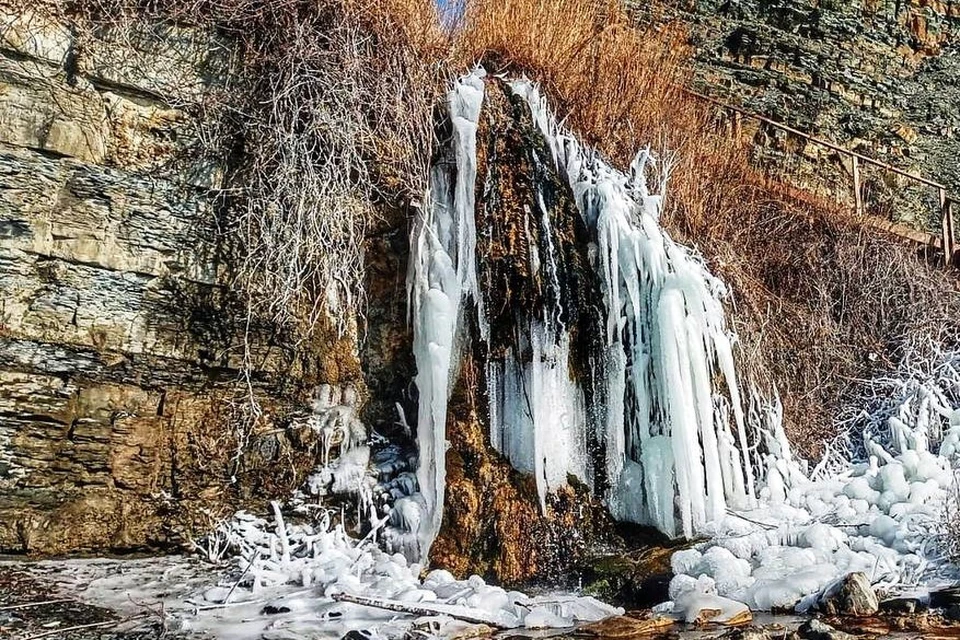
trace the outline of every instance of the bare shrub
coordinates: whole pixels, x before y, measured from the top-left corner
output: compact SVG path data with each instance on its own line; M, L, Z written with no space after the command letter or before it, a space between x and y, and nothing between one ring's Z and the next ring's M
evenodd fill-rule
M265 315L306 338L319 319L334 324L339 332L354 332L356 314L363 311L363 235L376 216L375 201L402 202L425 189L432 139L432 111L439 89L439 67L423 61L443 40L429 1L403 0L71 0L67 3L14 1L14 5L55 14L73 25L79 48L97 37L123 38L149 22L192 26L223 34L236 48L225 77L201 96L165 86L161 98L195 114L201 143L199 152L231 170L220 193L226 205L229 237L238 240L237 282L248 295L251 314Z
M742 360L762 386L780 388L788 432L806 454L815 454L833 428L833 416L853 394L858 381L897 362L904 345L932 337L953 339L960 311L956 282L897 241L848 219L837 206L776 183L750 167L751 142L681 88L689 73L684 30L676 25L646 30L615 0L470 0L463 3L460 21L444 32L430 0L72 0L65 9L92 24L149 17L216 28L239 43L235 74L214 100L202 105L205 147L218 156L242 159L223 191L243 259L239 272L251 309L294 327L304 339L316 322L331 317L340 331L353 331L354 310L362 309L362 236L381 205L400 206L424 193L433 135L432 109L436 106L447 70L462 71L480 61L490 70L526 75L543 86L565 123L622 168L631 160L638 144L649 143L673 164L664 222L679 239L698 246L733 289Z

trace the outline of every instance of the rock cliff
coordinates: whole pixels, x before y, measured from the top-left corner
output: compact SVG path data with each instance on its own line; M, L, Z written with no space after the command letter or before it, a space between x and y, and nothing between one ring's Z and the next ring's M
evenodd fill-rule
M232 256L217 188L227 167L208 161L198 149L192 109L229 74L230 44L210 33L156 24L81 40L68 24L9 10L0 14L0 479L0 552L58 553L86 549L129 549L180 542L238 504L296 486L314 462L307 445L283 430L291 410L303 404L316 383L357 384L361 376L354 340L322 329L310 344L298 346L267 318L248 317L241 293L232 286ZM251 395L259 402L260 419L253 433L246 430ZM250 380L239 385L246 353Z
M696 55L692 88L864 154L945 184L956 194L960 189L960 110L960 4L935 0L667 0L653 5L636 3L643 20L680 22L689 28L689 39ZM755 162L769 172L820 193L847 201L852 201L851 161L825 148L773 128L742 121L756 143ZM864 168L864 198L871 211L939 230L935 192L881 170Z

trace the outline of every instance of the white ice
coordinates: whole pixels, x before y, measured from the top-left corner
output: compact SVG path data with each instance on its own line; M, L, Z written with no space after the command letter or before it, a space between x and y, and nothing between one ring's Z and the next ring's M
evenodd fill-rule
M463 296L473 295L476 300L476 233L474 217L474 190L476 178L476 130L484 92L484 70L479 70L458 80L448 95L448 106L454 133L454 145L457 162L456 178L452 181L444 166L433 167L430 188L422 218L412 235L411 258L408 286L409 303L414 333L414 354L417 366L416 384L419 391L417 442L420 455L417 478L424 508L418 538L420 560L425 559L430 547L440 528L444 501L447 404L458 360L457 337Z
M552 162L571 188L582 217L597 239L595 266L601 277L607 314L604 373L607 385L606 427L601 435L611 489L605 498L612 513L620 519L655 525L669 535L692 536L703 531L706 524L724 515L728 506L745 509L755 503L754 478L749 459L746 420L732 354L734 337L725 324L725 285L708 271L701 257L674 242L659 224L666 172L662 170L653 195L647 184L656 162L648 151L638 154L628 173L617 171L558 124L537 88L527 81L513 82L513 91L527 100L535 123L544 135L553 154ZM554 421L534 421L533 432L577 432ZM574 470L585 466L585 462L570 465Z
M709 579L719 595L744 602L754 609L793 608L805 609L815 604L817 595L851 572L863 571L875 586L891 593L910 591L957 579L955 571L945 557L941 533L945 507L955 494L955 471L959 465L960 411L960 353L935 353L933 359L922 363L907 359L898 371L867 384L867 392L858 402L859 410L838 424L844 434L858 435L863 444L856 447L834 443L826 454L837 458L839 450L850 449L853 456L818 466L819 471L806 480L793 473L789 489L778 480L789 473L768 476L757 509L728 515L710 524L711 541L673 555L671 598L698 593L698 580ZM766 465L784 463L785 455L767 456Z

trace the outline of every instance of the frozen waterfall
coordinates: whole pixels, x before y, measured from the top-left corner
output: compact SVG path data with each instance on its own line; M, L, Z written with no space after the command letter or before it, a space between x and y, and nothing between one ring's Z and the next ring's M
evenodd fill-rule
M601 292L603 311L595 347L584 361L574 361L573 328L564 324L562 281L566 264L556 245L555 212L541 193L530 194L524 223L531 238L529 262L552 302L541 309L517 310L517 339L485 363L491 442L516 468L535 476L542 509L548 492L564 485L573 474L604 499L615 518L654 525L669 535L692 536L729 508L742 509L755 505L755 478L764 461L752 459L741 390L734 366L732 333L726 325L723 301L727 291L696 253L675 243L658 224L666 178L649 185L657 163L648 150L640 153L626 174L615 169L558 124L534 85L522 80L509 85L514 97L522 100L551 157L537 158L570 195L590 239L581 250ZM409 290L419 394L418 439L420 458L418 476L425 512L418 537L424 557L440 528L444 498L447 404L464 350L478 340L490 347L492 332L478 246L477 211L478 180L477 137L486 80L480 69L456 82L448 100L454 162L435 166L424 216L413 235ZM575 374L587 367L590 375Z

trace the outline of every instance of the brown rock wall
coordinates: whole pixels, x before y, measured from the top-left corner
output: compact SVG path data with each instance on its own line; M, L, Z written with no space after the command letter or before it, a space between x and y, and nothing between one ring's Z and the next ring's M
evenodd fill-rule
M229 68L229 44L203 32L167 25L143 25L79 42L70 27L27 11L12 13L0 3L0 552L56 553L179 544L240 504L290 491L313 465L313 457L282 429L315 384L357 382L360 376L354 340L321 327L309 344L298 344L267 319L254 317L248 328L242 296L232 287L231 254L214 186L224 172L197 153L194 124L182 106L215 88ZM246 434L246 394L252 390L263 413L257 432ZM253 364L249 386L238 384L246 339Z

